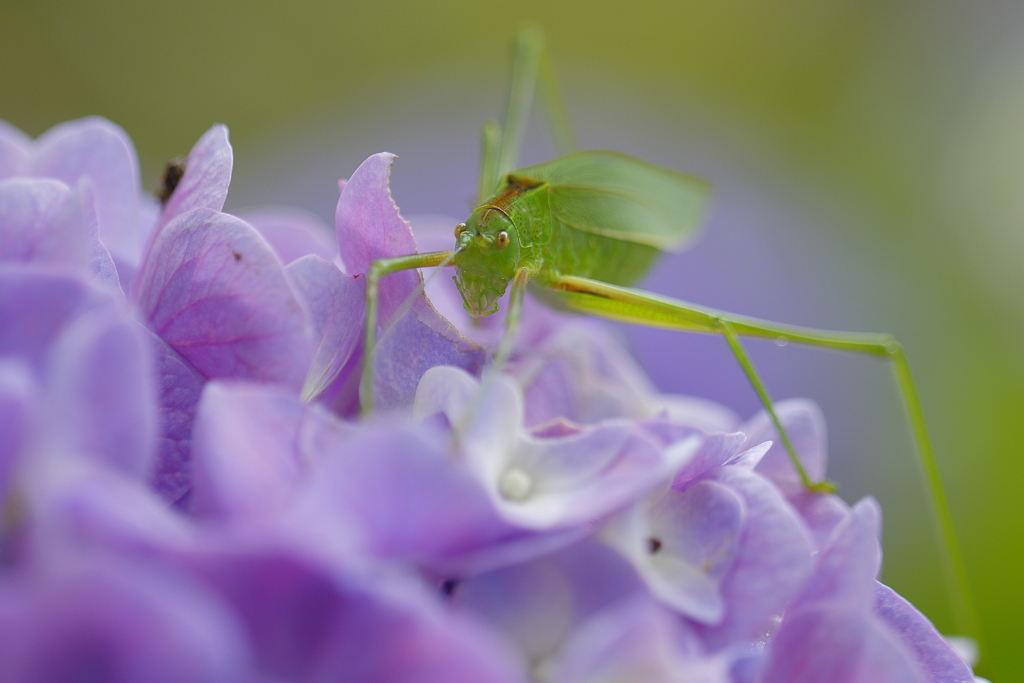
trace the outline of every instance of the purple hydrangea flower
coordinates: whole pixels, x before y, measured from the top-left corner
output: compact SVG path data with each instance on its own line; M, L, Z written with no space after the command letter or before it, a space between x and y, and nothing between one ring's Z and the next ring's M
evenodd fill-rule
M34 141L4 124L0 128L0 672L2 680L233 681L481 682L494 683L905 681L948 683L973 680L970 668L912 605L878 582L880 510L870 498L851 508L838 498L805 491L764 413L743 424L731 411L696 397L661 396L607 326L551 312L530 300L508 369L500 374L483 370L502 329L500 316L471 326L451 283L406 272L384 278L380 292L380 342L371 361L378 409L368 419L353 420L363 356L364 280L372 260L413 253L417 246L389 191L392 154L371 155L340 188L335 235L303 212L275 207L233 216L222 212L234 162L225 127L213 126L190 151L181 182L160 210L140 194L134 153L124 132L100 118L60 125ZM813 403L781 401L777 410L813 479L825 476L825 420Z

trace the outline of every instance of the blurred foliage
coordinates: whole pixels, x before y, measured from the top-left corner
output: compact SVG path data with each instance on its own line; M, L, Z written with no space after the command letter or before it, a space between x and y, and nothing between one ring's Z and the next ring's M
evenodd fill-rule
M1019 39L1024 13L1015 3L906 3L794 0L738 2L548 2L524 0L511 4L382 0L374 2L148 2L116 0L101 3L7 0L0 8L0 115L34 136L59 121L99 113L122 125L136 141L146 184L153 186L162 161L185 151L213 121L227 122L240 155L271 133L357 93L380 92L394 83L433 78L455 64L465 92L498 98L506 69L509 39L525 21L543 25L554 53L556 68L571 90L574 73L623 81L650 94L667 110L695 101L774 155L821 177L853 206L865 239L880 244L919 294L881 285L876 293L883 323L905 342L921 386L986 630L985 671L995 680L1024 678L1020 641L1024 634L1024 590L1016 569L1023 562L1024 368L1019 351L1024 333L1024 290L1019 262L1024 255L1024 85L1019 77L1024 56ZM887 546L886 579L930 614L942 630L953 628L935 577L934 555L908 553L932 541L896 535L908 548Z

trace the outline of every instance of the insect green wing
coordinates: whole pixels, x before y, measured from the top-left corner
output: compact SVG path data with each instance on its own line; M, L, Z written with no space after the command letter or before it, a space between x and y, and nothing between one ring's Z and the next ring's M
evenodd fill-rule
M649 245L664 251L678 251L686 247L697 234L697 225L710 195L710 185L701 179L648 163L621 153L606 151L580 151L550 162L517 170L510 177L547 181L551 216L574 228L626 241Z

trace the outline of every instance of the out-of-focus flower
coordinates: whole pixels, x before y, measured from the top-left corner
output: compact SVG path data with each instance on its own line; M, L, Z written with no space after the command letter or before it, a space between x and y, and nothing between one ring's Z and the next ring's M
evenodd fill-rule
M730 411L698 398L660 396L607 327L526 304L526 321L505 374L482 372L501 320L470 327L450 285L428 287L445 319L424 294L416 271L387 276L380 287L381 340L370 361L378 410L366 420L353 421L363 357L364 280L372 260L413 253L415 243L387 188L393 155L374 154L343 184L336 216L337 249L325 229L302 213L279 209L249 212L246 220L222 212L233 165L225 127L213 126L189 153L181 180L160 209L140 194L132 147L120 129L98 118L60 125L34 142L4 124L0 137L0 679L15 681L302 681L522 683L857 681L970 681L970 668L911 605L877 581L879 510L870 498L851 509L838 498L805 491L764 414L744 424ZM780 402L777 409L812 478L825 476L825 420L811 403Z
M0 127L0 179L22 179L23 183L7 190L20 195L22 200L37 201L35 210L57 209L57 205L68 202L61 192L38 182L23 182L29 180L51 179L80 196L78 208L66 207L63 212L83 212L87 222L81 227L85 234L63 236L72 244L88 243L94 272L102 279L115 284L120 274L121 285L126 286L138 264L143 246L155 218L156 202L143 196L139 188L138 162L132 143L122 129L103 118L90 117L57 125L34 141L7 124ZM36 235L36 240L49 230L38 224L34 228L44 233ZM11 207L5 207L4 215L12 219ZM33 236L23 234L23 240L32 240Z

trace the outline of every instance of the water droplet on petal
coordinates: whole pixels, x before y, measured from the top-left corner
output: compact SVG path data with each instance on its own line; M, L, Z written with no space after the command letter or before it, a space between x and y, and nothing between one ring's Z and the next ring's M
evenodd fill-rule
M532 479L528 473L519 467L514 467L505 471L501 477L499 483L499 491L504 498L514 501L522 501L527 499L532 492L533 487L533 483Z

